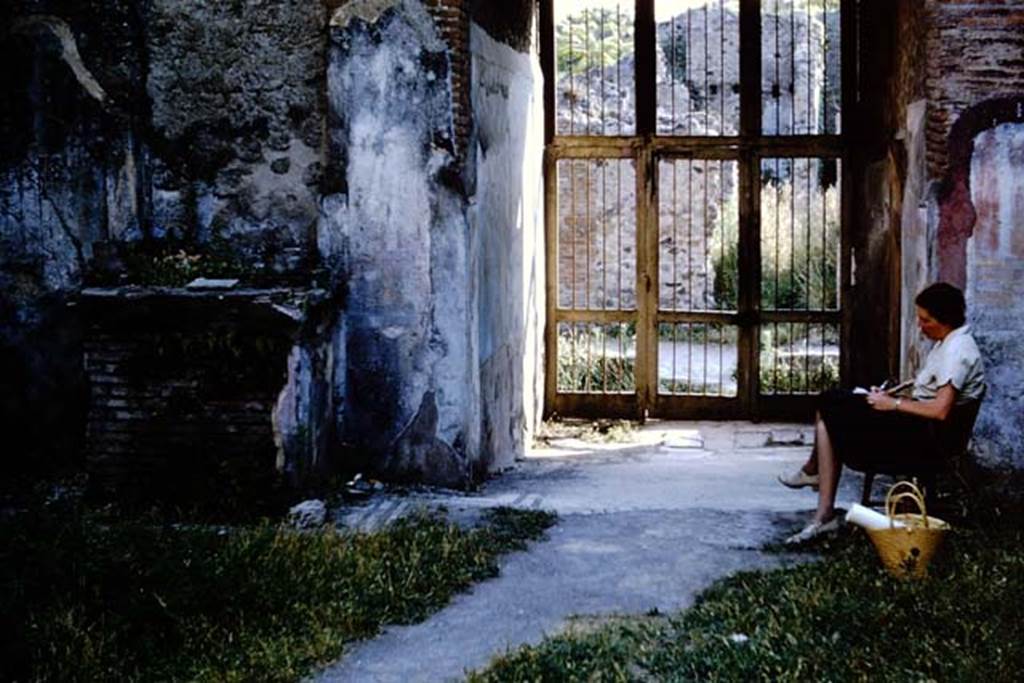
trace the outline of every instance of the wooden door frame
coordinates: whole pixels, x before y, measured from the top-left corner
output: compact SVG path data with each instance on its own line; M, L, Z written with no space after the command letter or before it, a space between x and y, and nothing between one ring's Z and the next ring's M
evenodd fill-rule
M554 0L538 0L541 67L544 80L544 157L546 280L545 377L545 417L555 414L585 417L647 417L705 419L808 419L812 395L764 396L759 393L759 331L772 322L828 322L840 325L840 383L849 377L850 275L851 176L847 146L851 125L845 118L841 132L833 135L762 135L761 49L760 0L740 0L740 135L708 137L659 136L656 132L656 73L657 43L654 0L635 0L635 73L636 131L634 136L556 136L556 85ZM608 158L633 159L636 165L637 307L636 394L562 393L557 392L557 325L562 321L620 322L628 312L558 310L558 246L557 161L567 159L603 159ZM734 313L659 313L657 162L664 158L729 159L739 163L739 199L738 310ZM839 311L761 311L760 188L761 159L788 157L832 158L841 162L840 201ZM667 317L684 321L725 321L738 326L738 395L733 398L690 396L659 397L657 371L658 323ZM841 0L841 112L852 115L856 94L855 1Z

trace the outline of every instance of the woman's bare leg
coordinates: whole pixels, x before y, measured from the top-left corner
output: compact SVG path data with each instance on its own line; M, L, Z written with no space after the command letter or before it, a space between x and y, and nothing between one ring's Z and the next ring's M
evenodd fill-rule
M838 484L842 467L835 455L826 426L819 416L815 424L815 452L817 456L817 471L819 476L818 506L813 520L819 523L827 521L834 515L834 506Z
M821 422L820 414L816 410L815 417L815 427L814 444L805 463L801 466L801 470L808 475L814 475L818 473L817 451L818 443L817 424Z

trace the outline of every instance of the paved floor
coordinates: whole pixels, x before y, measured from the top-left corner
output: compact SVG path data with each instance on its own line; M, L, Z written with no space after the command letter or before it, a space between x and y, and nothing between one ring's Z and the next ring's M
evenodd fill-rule
M648 423L628 443L594 444L566 438L538 451L475 494L425 492L401 497L379 494L362 506L341 510L338 522L352 528L376 529L421 506L444 505L455 520L470 520L484 508L500 505L555 510L560 518L546 539L501 559L499 577L479 584L419 625L390 627L378 638L350 645L341 661L319 672L316 681L444 681L461 679L467 670L483 667L493 656L562 630L571 618L681 609L691 604L696 594L716 579L742 569L776 566L794 557L763 554L758 548L793 531L811 514L816 498L811 490L789 491L774 481L777 474L797 466L808 454L810 427L740 423L689 423ZM859 499L860 476L846 474L840 488L839 505Z

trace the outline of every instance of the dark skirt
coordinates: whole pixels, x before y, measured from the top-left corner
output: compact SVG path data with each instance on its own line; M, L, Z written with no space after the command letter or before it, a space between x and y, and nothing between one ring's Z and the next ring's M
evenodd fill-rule
M836 455L842 463L856 470L870 469L880 471L905 468L909 471L929 470L939 466L942 459L937 433L937 421L894 411L876 411L868 404L865 396L842 390L831 390L818 395L817 409L826 427Z

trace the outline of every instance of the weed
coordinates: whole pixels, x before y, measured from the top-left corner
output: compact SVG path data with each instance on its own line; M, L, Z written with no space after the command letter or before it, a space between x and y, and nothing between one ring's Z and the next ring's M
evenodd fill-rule
M1020 628L1020 607L1024 602L1024 514L1001 509L997 514L977 514L974 525L953 533L931 567L931 579L918 582L895 581L884 572L866 538L858 531L814 547L826 553L826 561L767 572L744 572L720 581L702 594L693 608L664 619L641 616L620 620L594 630L575 630L496 659L486 670L469 674L469 681L795 680L1017 680L1024 663L1024 642L1013 636Z
M0 521L0 656L5 676L15 680L297 680L319 663L338 658L346 641L374 635L384 623L407 623L422 620L471 583L497 574L496 556L541 536L554 520L549 513L497 509L488 514L479 529L463 530L436 514L421 513L377 533L298 532L266 524L234 529L147 525L136 522L101 522L91 515L43 507Z

